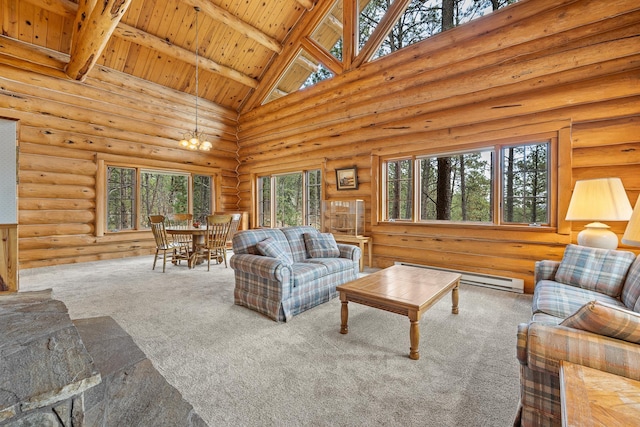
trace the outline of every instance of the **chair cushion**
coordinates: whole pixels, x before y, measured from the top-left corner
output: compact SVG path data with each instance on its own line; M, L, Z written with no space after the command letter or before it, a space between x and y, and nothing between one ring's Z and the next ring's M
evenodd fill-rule
M591 301L583 306L574 314L563 321L561 325L594 333L638 344L640 344L640 314L631 311L624 308L597 301Z
M303 235L306 248L309 257L314 258L336 258L340 256L340 251L334 237L331 233L304 233Z
M293 264L293 261L287 250L283 248L281 244L273 238L269 237L257 243L256 244L256 248L261 255L271 257L278 259L287 265Z
M570 244L565 250L564 255L555 276L555 281L602 293L614 297L620 296L624 281L629 268L635 259L635 254L631 252L606 249L593 248Z

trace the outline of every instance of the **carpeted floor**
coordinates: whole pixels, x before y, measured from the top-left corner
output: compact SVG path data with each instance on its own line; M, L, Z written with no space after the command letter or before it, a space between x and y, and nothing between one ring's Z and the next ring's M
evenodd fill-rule
M208 273L205 265L189 271L186 266L168 266L164 275L161 268L151 271L153 256L24 270L20 274L20 292L52 288L53 296L66 304L72 319L109 315L128 332L157 368L211 426L510 426L515 414L518 400L518 368L516 358L516 326L530 317L531 296L465 285L460 289L460 315L450 314L451 299L446 297L430 309L421 320L420 361L409 360L409 322L406 317L350 303L349 334L340 335L340 301L336 299L294 317L290 322L279 324L250 310L233 304L233 270L215 265Z

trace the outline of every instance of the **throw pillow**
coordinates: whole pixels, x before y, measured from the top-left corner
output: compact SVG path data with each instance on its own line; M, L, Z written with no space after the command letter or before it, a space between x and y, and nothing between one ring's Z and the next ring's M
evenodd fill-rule
M578 311L564 320L561 325L594 333L638 344L640 344L640 314L621 307L597 301L591 301L582 306Z
M623 283L629 269L635 258L635 254L631 252L606 249L594 248L570 244L566 249L562 260L555 275L555 281L602 293L616 298L620 296Z
M331 233L304 233L303 236L305 243L305 247L310 258L335 258L340 256L340 251L334 237Z
M256 248L261 255L278 259L287 265L293 264L293 260L287 251L282 246L279 242L272 238L269 237L257 243L256 244Z

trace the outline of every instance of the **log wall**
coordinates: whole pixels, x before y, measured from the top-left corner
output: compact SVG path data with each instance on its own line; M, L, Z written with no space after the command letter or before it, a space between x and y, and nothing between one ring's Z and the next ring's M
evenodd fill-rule
M62 71L67 57L25 45L2 36L0 45L0 117L19 120L19 195L18 213L19 267L25 268L154 253L155 244L150 231L139 231L101 234L99 207L104 205L102 198L103 179L99 172L99 159L116 160L134 165L211 174L216 181L215 210L237 210L237 113L203 100L199 101L199 128L212 137L213 149L208 153L190 152L177 146L183 132L194 129L195 101L193 96L161 87L103 67L95 67L83 83L69 80Z
M252 179L262 171L278 172L312 166L323 168L325 199L357 198L365 200L368 231L373 238L374 265L384 268L399 260L416 263L469 270L525 279L526 290L532 292L534 261L541 259L560 259L566 244L573 242L585 223L569 223L566 230L561 227L573 184L578 179L620 176L634 205L640 191L640 5L635 0L604 2L593 0L526 0L309 88L267 104L239 117L239 171L240 209L252 210ZM405 224L378 221L378 166L381 156L413 153L428 149L449 151L461 145L550 132L559 135L565 157L559 165L558 229L531 230L523 228ZM360 188L348 192L336 190L334 169L357 165ZM621 236L627 223L611 223L613 229Z

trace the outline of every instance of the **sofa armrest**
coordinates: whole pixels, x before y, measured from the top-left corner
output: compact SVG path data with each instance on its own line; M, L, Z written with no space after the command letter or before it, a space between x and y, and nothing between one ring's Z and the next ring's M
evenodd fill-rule
M276 258L259 255L247 254L234 254L230 260L230 265L232 269L259 276L266 279L289 284L292 276L292 272L291 267L280 260Z
M354 245L348 244L337 243L338 248L340 251L340 258L344 258L349 259L355 262L359 262L361 255L361 251L359 247Z
M564 360L636 380L640 380L640 345L568 327L534 322L528 325L526 329L526 342L523 346L518 336L518 359L522 348L526 353L526 363L530 369L540 371L547 371L555 375L559 373L560 361Z
M560 265L560 261L548 260L543 260L535 262L534 279L534 283L538 283L540 280L554 280L557 270Z

